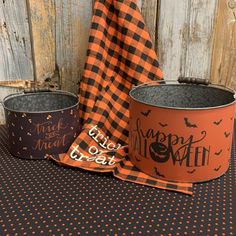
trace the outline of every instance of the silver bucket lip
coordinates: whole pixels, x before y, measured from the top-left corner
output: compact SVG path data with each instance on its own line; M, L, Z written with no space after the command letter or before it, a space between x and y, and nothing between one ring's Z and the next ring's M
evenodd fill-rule
M214 84L204 85L186 84L174 83L178 81L168 80L165 80L161 81L154 81L146 83L141 84L137 86L135 86L129 91L129 95L135 102L153 107L158 108L176 110L196 111L203 110L209 110L218 109L226 107L231 106L236 103L236 95L234 90L230 88L221 85ZM145 88L150 87L155 87L158 86L190 86L188 87L197 86L207 87L209 88L216 89L224 91L227 91L231 93L234 99L235 100L231 102L226 104L217 106L201 107L197 107L193 108L189 107L179 107L169 106L155 105L151 103L142 101L141 100L134 97L133 94L137 89ZM167 84L157 84L157 83L161 83L159 82L167 82ZM152 84L152 83L156 83L156 84Z
M33 114L37 114L54 113L59 112L75 108L76 107L79 105L79 96L77 96L74 94L70 92L61 90L56 90L56 91L38 92L31 92L29 93L19 92L6 96L1 103L2 103L3 108L7 111L19 113ZM9 108L5 104L8 100L13 99L17 97L28 96L35 96L41 94L39 95L46 94L53 94L64 95L68 95L77 99L77 101L75 104L64 108L52 110L38 111L21 111Z

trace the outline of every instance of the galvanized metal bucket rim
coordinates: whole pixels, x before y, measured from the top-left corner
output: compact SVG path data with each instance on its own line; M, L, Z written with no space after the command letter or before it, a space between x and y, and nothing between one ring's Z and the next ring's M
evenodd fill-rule
M209 110L218 109L230 106L236 103L236 92L232 89L222 85L212 84L205 85L197 84L182 84L175 80L155 80L157 81L153 81L141 84L133 87L129 92L129 96L135 101L145 105L151 106L157 108L169 109L174 110L185 110L190 111ZM208 87L220 90L231 92L234 99L234 101L226 104L217 106L210 107L200 107L194 108L178 107L168 106L156 105L146 102L140 100L134 97L132 94L134 91L142 87L156 87L157 85L160 86L170 86L168 85L177 86L199 86ZM162 83L166 83L167 81L167 85Z
M9 95L5 97L1 103L4 109L5 109L8 111L20 113L34 114L47 113L54 113L63 111L71 109L77 106L78 106L79 102L79 96L76 95L70 92L65 91L61 90L56 90L56 91L38 92L32 92L28 93L20 92L12 94ZM51 93L56 94L62 94L69 95L75 98L77 98L77 102L74 105L67 107L55 110L35 111L21 111L9 108L5 106L5 102L10 99L13 98L24 95L25 96L41 94L53 94Z

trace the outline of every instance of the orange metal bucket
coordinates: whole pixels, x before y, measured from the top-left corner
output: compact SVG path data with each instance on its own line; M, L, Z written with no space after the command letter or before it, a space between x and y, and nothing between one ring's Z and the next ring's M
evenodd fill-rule
M227 170L229 165L233 131L235 107L235 91L222 86L207 85L207 83L199 84L199 80L189 79L189 80L180 81L185 83L169 82L165 81L158 84L145 84L133 88L130 92L130 113L129 148L129 156L132 163L142 171L154 177L172 181L191 182L200 182L210 180L218 177L224 174Z

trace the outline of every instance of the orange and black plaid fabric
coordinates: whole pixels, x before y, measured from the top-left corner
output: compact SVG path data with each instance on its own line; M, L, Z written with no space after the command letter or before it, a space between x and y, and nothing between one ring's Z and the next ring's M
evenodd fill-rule
M129 112L129 92L133 85L163 78L149 34L135 0L96 0L94 8L94 13L90 33L87 59L84 72L83 77L80 83L80 104L82 131L71 146L68 153L53 157L53 159L62 164L77 167L91 171L106 172L113 172L114 176L120 179L164 189L168 189L190 194L192 193L192 184L184 183L174 183L156 179L149 176L139 171L129 160L127 155Z

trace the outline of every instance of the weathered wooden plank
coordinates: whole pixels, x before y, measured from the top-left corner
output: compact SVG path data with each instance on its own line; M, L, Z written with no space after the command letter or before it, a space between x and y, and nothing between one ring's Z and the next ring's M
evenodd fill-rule
M76 93L78 92L78 82L82 74L84 66L86 56L88 41L89 30L91 25L92 9L93 1L91 0L84 1L72 0L58 0L54 3L56 3L56 62L58 66L61 80L62 88L69 91Z
M30 22L32 46L34 57L35 76L37 81L42 81L48 77L52 77L55 71L55 40L55 5L54 0L27 0L29 19Z
M180 76L194 76L208 79L210 70L212 46L212 35L214 24L214 17L217 0L195 0L189 1L181 0L177 1L165 0L160 0L159 24L158 25L159 44L158 51L159 49L160 60L165 77L169 79L176 79Z
M0 1L0 81L11 80L33 80L33 72L32 57L30 41L28 20L27 15L27 10L26 6L25 1L12 0L10 1Z
M236 90L236 2L231 0L232 1L223 1L219 0L218 4L216 16L216 22L214 34L214 44L210 78L213 83L222 84L230 87Z
M30 84L34 82L30 80L31 81L27 80L13 80L15 81L11 80L11 81L9 80L7 81L0 81L0 88L3 87L8 87L13 88L11 87L19 88L30 87Z
M217 0L193 0L189 6L188 12L189 14L189 34L187 38L186 57L186 63L182 65L181 70L184 76L191 76L203 78L209 78L210 74L210 70L212 50L213 44L212 37L215 19L215 13L217 2Z
M158 1L156 0L143 0L138 4L141 4L141 11L143 16L152 40L154 47L156 47L156 41L157 19L157 5Z
M188 17L189 1L181 0L177 1L167 0L160 0L159 2L158 39L158 47L159 61L165 77L167 79L172 79L174 80L183 73L181 70L185 64L185 54L187 45L186 45L188 37L189 26Z
M145 1L143 0L137 0L137 5L141 11L142 8L142 1Z

